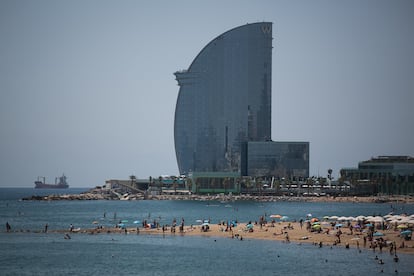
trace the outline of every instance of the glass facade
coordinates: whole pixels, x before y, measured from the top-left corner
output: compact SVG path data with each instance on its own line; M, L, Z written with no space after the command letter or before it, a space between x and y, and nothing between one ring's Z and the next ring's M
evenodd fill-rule
M414 158L409 156L380 156L359 163L357 168L344 168L340 170L341 178L342 183L346 181L350 183L353 189L355 194L395 194L410 195L414 194Z
M180 87L176 106L174 127L175 149L180 174L186 174L197 171L204 172L213 171L241 172L241 150L243 143L250 141L269 141L271 136L271 78L272 56L272 23L268 22L248 24L233 29L218 36L205 46L192 62L188 70L181 71L174 73Z
M242 153L243 158L242 167L242 175L246 175L256 177L270 176L281 177L300 177L307 178L309 175L309 142L249 142L244 145Z
M191 188L192 192L197 194L202 193L228 193L230 192L236 194L240 193L240 177L239 173L231 172L195 172L193 173L189 173L187 180L191 182Z

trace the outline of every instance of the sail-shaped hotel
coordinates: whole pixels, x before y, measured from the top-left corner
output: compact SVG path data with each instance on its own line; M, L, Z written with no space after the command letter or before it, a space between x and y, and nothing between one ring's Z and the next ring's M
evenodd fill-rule
M180 87L175 111L174 134L176 155L180 174L187 174L191 172L233 172L242 175L283 175L296 174L306 177L309 173L309 142L271 142L272 65L272 22L260 22L237 27L218 36L205 46L195 58L187 70L177 71L175 75Z

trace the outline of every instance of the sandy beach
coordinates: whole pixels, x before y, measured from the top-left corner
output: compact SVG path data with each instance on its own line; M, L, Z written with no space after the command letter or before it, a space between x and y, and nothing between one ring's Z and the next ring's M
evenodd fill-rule
M103 234L107 233L134 234L175 235L215 237L235 239L242 241L248 239L254 239L271 240L294 243L310 243L318 246L341 247L387 253L391 254L400 253L414 254L414 240L405 240L402 236L401 238L399 229L377 230L384 235L378 236L374 236L372 240L367 236L367 229L359 230L355 228L351 230L349 227L335 227L326 221L321 223L321 231L313 231L307 230L307 226L305 222L301 226L299 222L269 222L261 225L254 222L250 223L239 223L234 227L227 227L226 223L218 224L208 224L209 228L207 231L202 231L202 225L185 225L182 232L179 226L175 227L175 233L170 227L166 226L163 231L161 226L157 228L142 228L141 226L137 232L137 228L106 228L84 229L80 230L76 233L69 233L70 235L79 233L90 234Z

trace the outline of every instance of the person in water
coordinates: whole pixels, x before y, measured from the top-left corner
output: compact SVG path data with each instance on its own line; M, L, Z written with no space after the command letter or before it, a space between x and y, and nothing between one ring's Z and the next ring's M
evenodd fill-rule
M6 231L9 232L11 231L11 227L9 223L7 221L6 224Z

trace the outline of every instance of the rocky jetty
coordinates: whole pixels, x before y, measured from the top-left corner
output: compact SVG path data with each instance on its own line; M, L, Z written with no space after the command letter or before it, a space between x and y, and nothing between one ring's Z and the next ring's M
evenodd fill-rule
M41 196L35 195L29 197L23 198L21 199L24 200L41 200L45 201L60 200L107 200L118 199L118 197L114 194L109 191L106 191L99 188L94 188L86 192L78 194L53 194L45 196Z
M394 196L380 197L376 196L364 197L347 196L339 197L332 196L308 197L286 196L263 196L245 194L239 195L228 195L218 194L210 195L182 194L156 194L126 193L122 194L112 190L101 189L97 187L83 193L77 194L67 194L40 196L34 195L30 197L24 198L21 200L42 200L46 201L59 200L183 200L206 201L218 201L222 203L236 201L250 201L273 202L287 201L292 202L355 202L378 203L396 202L401 203L414 203L414 197L410 196Z

